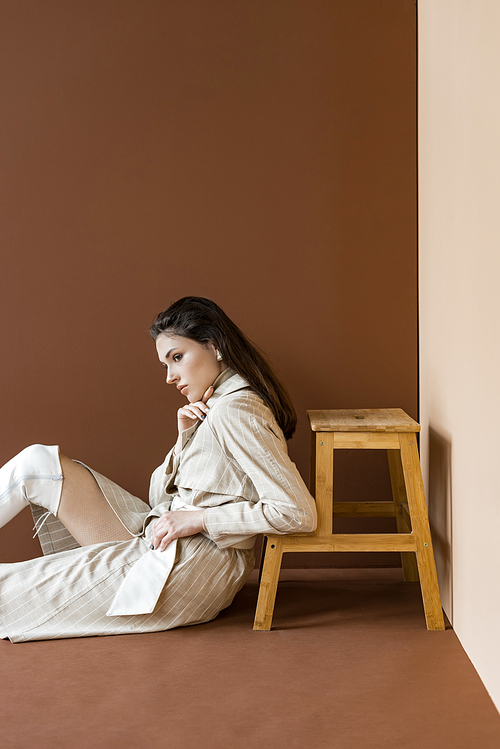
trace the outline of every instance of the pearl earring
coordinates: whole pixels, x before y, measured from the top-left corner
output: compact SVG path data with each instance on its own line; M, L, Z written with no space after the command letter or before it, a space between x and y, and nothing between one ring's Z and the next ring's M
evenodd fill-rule
M217 361L222 361L222 357L223 358L219 350L216 350L216 357Z

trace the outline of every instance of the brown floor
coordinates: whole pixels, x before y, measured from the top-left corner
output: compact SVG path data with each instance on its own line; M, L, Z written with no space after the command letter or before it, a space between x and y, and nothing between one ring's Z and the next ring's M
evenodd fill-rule
M0 640L1 749L102 749L161 749L253 749L257 747L285 749L497 749L500 745L500 717L451 627L444 632L426 632L418 586L401 582L399 570L374 571L284 570L279 589L273 631L255 632L251 629L257 590L254 582L247 583L232 606L211 623L164 633L15 644Z

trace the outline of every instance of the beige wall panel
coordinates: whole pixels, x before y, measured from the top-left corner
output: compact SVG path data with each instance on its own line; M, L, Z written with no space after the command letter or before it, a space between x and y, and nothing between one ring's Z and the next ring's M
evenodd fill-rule
M422 453L440 582L446 613L494 700L500 707L500 597L498 552L500 532L500 485L498 479L498 426L500 422L500 296L498 288L500 273L500 5L490 0L421 0L419 7L419 142L421 393Z

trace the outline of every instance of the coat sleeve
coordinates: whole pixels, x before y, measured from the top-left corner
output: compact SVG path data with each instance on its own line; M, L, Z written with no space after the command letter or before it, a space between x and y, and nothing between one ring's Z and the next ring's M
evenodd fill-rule
M182 452L189 441L194 434L199 424L197 424L182 433L181 438L181 450L176 456L175 451L175 446L171 448L164 461L161 465L156 468L151 477L149 489L149 504L153 509L159 504L163 505L166 501L171 500L171 495L176 492L175 481L181 458Z
M252 535L263 532L282 534L314 531L317 521L315 502L306 487L295 465L288 456L285 440L270 411L257 397L251 399L242 397L220 402L212 414L208 423L228 460L233 461L252 483L259 501L232 501L206 510L204 518L205 530L220 548L231 545L233 536Z

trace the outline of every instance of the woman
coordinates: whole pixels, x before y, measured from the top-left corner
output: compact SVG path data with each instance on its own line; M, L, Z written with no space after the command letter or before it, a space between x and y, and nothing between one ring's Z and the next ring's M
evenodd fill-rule
M0 527L30 503L45 557L0 566L0 636L15 642L41 639L157 631L208 621L229 605L254 566L253 545L257 534L264 532L283 533L315 530L316 520L315 504L287 453L285 440L292 436L297 418L287 394L261 355L217 305L205 298L184 297L159 314L150 331L168 383L176 386L189 402L177 412L178 440L163 462L152 474L148 505L88 467L59 454L58 446L32 445L0 469Z

